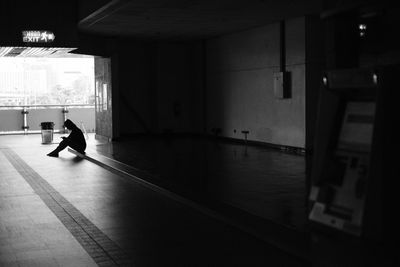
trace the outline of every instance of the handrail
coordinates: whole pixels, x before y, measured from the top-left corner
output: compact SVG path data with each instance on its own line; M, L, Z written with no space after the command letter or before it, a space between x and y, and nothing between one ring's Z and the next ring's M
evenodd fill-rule
M42 107L44 108L49 107L53 107L57 108L57 107L61 108L68 107L95 107L95 105L93 104L45 104L41 105L21 105L15 106L17 105L9 106L1 106L0 104L0 109L12 108L15 109L34 108Z

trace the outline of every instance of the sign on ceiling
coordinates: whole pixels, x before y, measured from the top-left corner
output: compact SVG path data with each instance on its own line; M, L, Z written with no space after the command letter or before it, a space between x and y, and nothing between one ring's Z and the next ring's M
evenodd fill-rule
M50 43L54 41L55 37L54 33L50 31L22 31L22 36L23 42L30 43Z

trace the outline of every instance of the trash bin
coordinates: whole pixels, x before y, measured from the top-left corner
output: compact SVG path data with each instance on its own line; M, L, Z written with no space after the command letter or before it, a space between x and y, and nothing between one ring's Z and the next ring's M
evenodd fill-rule
M41 128L42 144L47 144L52 143L53 140L54 124L53 122L41 122Z

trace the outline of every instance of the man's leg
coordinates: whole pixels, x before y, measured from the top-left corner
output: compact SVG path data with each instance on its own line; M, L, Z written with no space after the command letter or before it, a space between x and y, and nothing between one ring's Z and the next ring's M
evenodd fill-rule
M85 154L85 151L84 153L86 146L83 146L79 144L72 142L70 142L69 145L69 147L82 154Z
M58 157L58 153L67 147L69 142L65 140L62 140L56 149L51 152L48 154L46 155L53 157Z

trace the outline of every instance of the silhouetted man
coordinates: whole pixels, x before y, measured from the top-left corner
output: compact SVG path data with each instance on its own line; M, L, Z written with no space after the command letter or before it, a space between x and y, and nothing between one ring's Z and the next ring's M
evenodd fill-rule
M67 129L71 131L70 135L67 137L60 137L63 139L57 148L48 154L46 155L52 157L57 157L59 156L59 152L66 148L68 146L77 151L80 153L84 154L86 152L84 152L86 148L86 142L84 136L82 132L71 120L67 119L64 124L64 125Z

